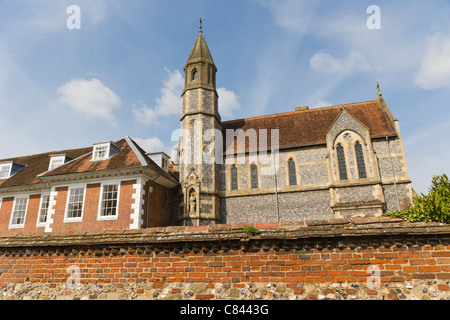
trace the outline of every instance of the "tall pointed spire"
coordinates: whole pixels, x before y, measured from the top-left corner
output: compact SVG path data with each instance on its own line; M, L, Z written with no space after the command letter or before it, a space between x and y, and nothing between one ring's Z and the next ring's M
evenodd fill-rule
M184 225L202 225L220 222L219 206L220 198L218 192L219 164L215 162L216 150L216 143L222 136L222 127L220 115L218 109L218 95L216 89L216 74L217 70L202 32L202 17L200 17L200 29L197 37L188 59L184 67L185 79L185 86L181 98L181 116L180 121L182 135L180 141L180 184L182 189L183 201L179 208L179 222ZM211 144L205 144L204 136L210 137ZM217 154L222 148L221 144Z
M215 82L217 69L214 62L203 34L201 16L200 21L200 28L197 37L184 68L185 76L185 87L183 93L187 90L192 89L201 88L216 91L216 84Z
M188 59L186 65L199 62L205 62L209 63L214 64L213 60L205 39L203 35L203 31L200 29L196 40L190 54Z

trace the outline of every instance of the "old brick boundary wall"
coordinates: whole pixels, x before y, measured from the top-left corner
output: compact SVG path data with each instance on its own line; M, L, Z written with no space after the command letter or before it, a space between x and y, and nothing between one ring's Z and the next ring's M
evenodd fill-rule
M284 299L288 300L317 299L365 300L376 299L449 299L450 267L450 225L435 223L412 223L403 220L386 218L352 218L320 221L310 221L286 223L215 225L200 227L177 227L153 228L133 231L68 233L64 234L0 234L0 299L92 299L118 300L123 299L188 299L192 300L207 299ZM247 235L242 229L250 225L256 227L260 233L256 235Z

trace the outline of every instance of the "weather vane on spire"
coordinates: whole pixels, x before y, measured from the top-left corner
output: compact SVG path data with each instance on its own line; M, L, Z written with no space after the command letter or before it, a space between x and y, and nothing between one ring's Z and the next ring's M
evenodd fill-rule
M202 19L204 19L204 16L200 15L200 32L202 29Z
M378 96L381 97L382 95L378 81L376 84L377 86Z

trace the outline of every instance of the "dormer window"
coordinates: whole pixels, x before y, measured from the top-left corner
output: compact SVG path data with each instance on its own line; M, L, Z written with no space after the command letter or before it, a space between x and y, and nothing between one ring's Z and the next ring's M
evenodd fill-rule
M98 145L100 146L95 146L94 151L94 160L103 160L107 158L108 156L108 145Z
M13 162L8 162L4 163L1 163L0 166L0 179L7 179L11 177L25 168L25 165L18 164Z
M10 177L11 167L12 167L12 163L8 163L10 164L6 164L0 165L0 179L6 179Z
M55 169L61 166L71 159L65 155L52 155L50 161L49 168L48 170L50 171Z
M160 167L165 171L168 172L169 168L169 160L170 158L166 153L162 152L156 152L152 153L147 153L147 156L152 160Z
M94 145L93 156L92 161L99 161L108 159L112 156L118 151L121 149L113 143L112 142L108 142L106 143L102 143L96 144Z

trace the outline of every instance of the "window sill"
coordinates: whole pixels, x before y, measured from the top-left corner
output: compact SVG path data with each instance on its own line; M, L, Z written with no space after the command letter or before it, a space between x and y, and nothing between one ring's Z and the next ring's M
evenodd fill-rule
M63 223L73 223L82 222L82 218L68 218L64 219Z
M102 216L97 218L97 221L112 220L117 220L118 218L117 214L116 216Z
M9 229L22 229L26 226L23 224L19 225L13 225L9 226Z

